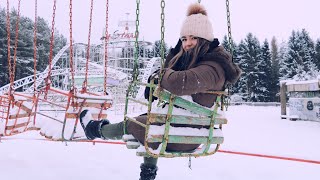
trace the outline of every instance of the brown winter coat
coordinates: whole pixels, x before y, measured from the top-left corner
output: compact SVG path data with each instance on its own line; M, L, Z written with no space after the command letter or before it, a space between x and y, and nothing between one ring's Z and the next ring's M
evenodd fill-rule
M186 95L191 95L194 102L207 107L212 107L215 100L214 95L205 93L202 92L213 90L218 91L223 90L225 83L232 83L236 82L240 75L241 70L233 63L230 55L221 45L209 51L204 57L201 57L195 67L184 71L175 71L171 69L165 69L165 72L161 82L161 87L169 91L174 94L179 96ZM173 54L169 54L168 58L175 56Z
M215 100L215 96L211 94L203 93L203 92L211 90L215 90L219 91L224 89L224 85L228 83L235 83L238 79L240 75L241 71L237 65L233 64L230 54L221 46L219 46L212 49L202 57L199 58L198 62L195 67L184 71L175 71L171 69L166 68L160 85L163 88L178 96L187 95L191 95L194 102L207 107L213 107ZM142 143L144 142L145 129L137 124L129 122L127 128L128 132L132 134ZM188 151L196 149L199 145L168 144L167 150L176 151ZM137 120L143 123L146 123L147 115L137 117ZM168 62L175 55L172 49L167 57L166 65ZM149 145L153 148L157 148L158 144Z

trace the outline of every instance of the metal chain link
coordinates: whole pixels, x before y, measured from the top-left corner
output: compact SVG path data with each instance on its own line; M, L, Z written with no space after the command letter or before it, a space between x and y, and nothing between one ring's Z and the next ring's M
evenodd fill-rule
M85 74L85 78L83 82L82 88L82 92L86 92L87 88L88 80L88 70L89 66L90 50L90 43L91 33L92 21L93 5L93 0L91 0L90 13L89 27L88 36L88 40L86 56L86 61Z
M21 0L18 0L18 10L16 22L15 34L15 38L14 53L14 58L11 74L12 72L11 78L13 78L9 80L12 82L14 82L14 81L16 66L17 54L18 42L19 32L20 16L20 8Z
M138 45L139 31L139 16L140 10L139 8L140 4L140 0L136 0L136 22L135 39L135 43L134 60L134 65L133 72L134 76L133 77L133 81L136 81L139 73L138 64L138 59L139 49Z
M104 94L107 95L107 70L108 54L108 34L109 36L108 29L108 22L109 6L109 0L106 0L106 19L105 40L104 38L105 42L105 61L104 66L105 64L104 69Z
M229 0L226 0L226 6L227 14L227 18L228 34L229 48L232 58L232 62L233 60L233 50L234 52L233 41L231 31L231 24L230 15Z
M9 96L11 95L13 86L13 82L11 82L12 78L11 79L12 73L11 74L12 69L11 56L10 45L11 47L10 38L11 35L10 34L11 30L10 25L10 17L9 4L9 0L7 0L7 11L6 22L7 38L7 45L8 57L8 61L9 77L10 83L9 92Z
M234 45L231 32L231 24L230 15L231 17L230 13L229 0L226 0L226 4L227 18L228 33L229 49L231 55L232 61L233 63L234 61L234 47L233 47ZM227 110L230 103L230 92L232 88L232 85L229 84L227 87L228 91L228 93L227 97L222 99L222 102L225 106L226 110ZM224 103L223 101L225 100L226 102Z
M198 3L201 3L201 0L198 0Z
M34 28L34 47L33 45L34 49L34 94L36 91L36 80L37 68L36 70L37 66L37 0L35 0L35 13Z
M165 47L164 36L165 28L164 24L165 20L165 15L164 11L165 5L165 0L161 0L161 58L162 64L164 64L165 56L164 58L165 54Z
M70 52L69 56L70 60L70 69L71 75L70 90L71 94L72 92L71 99L72 104L75 104L74 99L75 92L76 90L74 82L74 76L75 70L74 70L73 53L73 43L72 32L73 34L72 27L72 0L70 0L69 3L69 31L70 47ZM74 111L76 108L76 106L73 106Z
M74 85L74 70L73 65L74 67L73 58L73 42L72 33L73 35L72 28L72 0L70 0L69 3L69 38L70 48L69 46L70 52L69 56L70 60L70 69L72 78L71 83L71 87L75 86Z
M56 0L54 0L53 3L53 11L52 22L51 31L50 46L49 63L49 68L47 76L45 80L46 88L46 89L45 93L44 98L47 99L47 96L49 88L51 84L51 74L52 62L53 50L54 34L55 17L56 5Z
M161 69L159 77L159 82L161 82L162 78L162 71L164 67L165 57L165 44L164 40L165 26L165 15L164 11L165 5L165 0L161 0L161 17L160 15L161 21L161 37L160 44L161 60ZM158 87L160 87L160 83L158 83Z

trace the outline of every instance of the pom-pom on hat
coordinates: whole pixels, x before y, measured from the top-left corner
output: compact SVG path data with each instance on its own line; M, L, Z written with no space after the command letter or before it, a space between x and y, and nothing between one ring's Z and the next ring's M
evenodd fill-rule
M201 4L197 3L190 5L187 11L187 17L184 21L181 28L180 37L190 35L196 36L202 38L203 38L209 41L213 41L214 37L213 32L212 25L207 16L207 13L205 8Z

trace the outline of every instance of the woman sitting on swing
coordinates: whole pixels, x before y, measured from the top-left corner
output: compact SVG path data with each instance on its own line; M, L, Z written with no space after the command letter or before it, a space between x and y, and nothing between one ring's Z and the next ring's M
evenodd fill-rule
M191 96L194 102L206 107L213 107L215 100L215 95L212 94L202 93L208 91L220 91L224 90L226 84L235 83L239 78L241 71L238 66L233 63L230 54L221 46L219 46L219 41L214 38L213 33L212 25L207 16L207 13L204 7L198 3L189 6L187 13L187 17L183 23L180 34L180 38L175 48L171 49L166 59L163 75L160 85L163 88L178 96L187 95ZM110 124L108 120L97 121L93 121L87 109L80 113L80 121L83 128L88 139L102 138L105 139L121 139L124 134L123 130L124 122L114 124ZM141 166L140 180L151 180L155 179L157 168L157 158L144 157L144 162ZM126 129L128 133L133 135L139 142L144 143L145 132L145 128L129 120L126 124ZM167 144L167 151L190 151L195 149L200 146L196 144ZM136 118L139 122L146 124L147 115L142 115ZM149 99L149 89L146 87L145 98ZM150 144L151 148L156 149L160 144Z

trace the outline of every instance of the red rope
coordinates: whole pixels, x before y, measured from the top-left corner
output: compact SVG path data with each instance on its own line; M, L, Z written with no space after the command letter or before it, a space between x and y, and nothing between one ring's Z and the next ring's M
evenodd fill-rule
M277 156L272 155L258 154L252 153L240 152L234 151L222 150L218 150L218 152L232 154L242 155L258 157L268 158L275 159L285 160L301 162L309 163L320 164L320 161L312 160L303 159L287 157Z
M320 161L318 160L312 160L296 158L287 157L270 155L263 154L249 153L236 151L222 150L218 150L219 153L223 153L240 155L251 156L264 158L268 158L281 160L285 160L299 162L310 163L315 164L319 164L320 166ZM113 141L95 140L74 140L69 142L82 142L91 143L96 144L94 143L111 144L120 145L124 145L127 143L120 141ZM1 140L18 140L16 139L25 140L30 140L47 141L56 142L58 141L47 139L35 139L17 138L3 138L2 136Z

